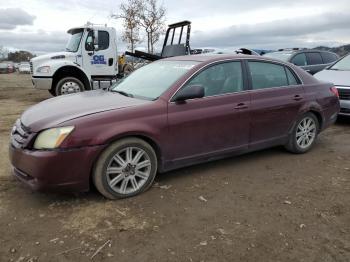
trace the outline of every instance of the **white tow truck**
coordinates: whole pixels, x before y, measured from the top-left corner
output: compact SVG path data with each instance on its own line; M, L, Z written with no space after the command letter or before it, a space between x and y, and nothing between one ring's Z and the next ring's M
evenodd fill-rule
M53 53L40 56L33 58L30 63L33 84L35 88L48 90L54 96L79 92L101 88L109 88L111 84L128 72L134 70L131 66L125 62L124 56L118 57L117 50L117 36L115 28L104 26L100 26L89 23L84 26L70 29L68 32L71 36L64 52ZM165 38L162 51L160 56L154 55L139 51L135 51L135 53L125 52L127 55L152 61L165 57L190 54L189 38L190 34L191 22L187 21L183 21L175 24L169 25Z

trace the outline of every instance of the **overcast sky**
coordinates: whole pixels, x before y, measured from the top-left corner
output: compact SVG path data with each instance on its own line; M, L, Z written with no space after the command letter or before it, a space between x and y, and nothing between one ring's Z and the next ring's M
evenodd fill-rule
M191 48L203 47L232 48L245 47L249 48L270 49L289 47L314 47L320 45L336 46L350 43L350 7L349 0L335 0L331 1L315 0L249 0L223 0L219 1L207 0L165 0L161 1L167 10L167 24L183 20L192 20ZM116 28L119 35L122 29L120 21L109 18L112 13L117 13L121 0L87 0L83 1L73 0L16 0L16 1L0 1L0 45L13 49L21 49L38 53L58 51L64 50L68 37L66 32L69 28L82 25L88 22L107 24ZM119 52L126 49L125 44L119 41Z

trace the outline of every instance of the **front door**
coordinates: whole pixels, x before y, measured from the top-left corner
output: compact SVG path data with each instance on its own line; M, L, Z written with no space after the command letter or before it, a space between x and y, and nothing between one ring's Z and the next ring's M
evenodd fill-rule
M242 72L241 62L236 61L216 64L205 69L191 79L183 88L186 88L193 85L202 85L205 89L205 97L196 99L190 99L183 103L169 102L168 109L169 139L169 145L172 160L185 160L194 157L206 156L242 148L247 148L249 137L249 126L250 120L249 116L250 98L250 94L244 90L245 84Z
M116 52L116 50L112 50L113 46L111 41L111 37L108 31L100 30L98 32L98 49L94 51L93 40L93 31L89 31L85 40L82 45L82 56L83 60L84 68L91 76L111 76L115 74L115 64L113 52Z

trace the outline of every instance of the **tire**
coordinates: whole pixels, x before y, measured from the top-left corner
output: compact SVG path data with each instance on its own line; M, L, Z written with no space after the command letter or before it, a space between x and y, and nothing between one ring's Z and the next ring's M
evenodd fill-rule
M151 146L143 140L136 138L126 138L113 143L107 148L103 152L100 156L93 170L92 179L95 186L100 193L105 197L109 199L118 199L130 197L137 195L147 190L152 184L156 175L157 169L157 158L155 152Z
M64 77L66 78L62 78L56 85L55 90L55 95L60 96L58 95L63 95L68 94L82 92L85 90L83 83L78 79L74 77Z
M53 88L49 90L49 92L52 96L56 96L55 89L53 89Z
M320 124L316 116L313 113L309 112L299 118L295 123L292 131L289 137L289 140L286 146L285 146L287 150L293 153L300 154L308 152L313 146L317 138L319 132Z

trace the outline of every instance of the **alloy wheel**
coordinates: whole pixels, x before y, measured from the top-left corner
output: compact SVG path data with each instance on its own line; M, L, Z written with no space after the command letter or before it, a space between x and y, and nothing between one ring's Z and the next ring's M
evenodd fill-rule
M317 127L317 126L313 118L309 117L304 117L300 122L297 128L296 135L296 140L297 144L300 148L305 149L312 145L316 137Z
M151 173L151 162L150 158L146 152L142 149L137 147L126 147L115 154L111 159L106 169L107 182L110 188L117 193L124 195L133 193L139 190L147 181Z

